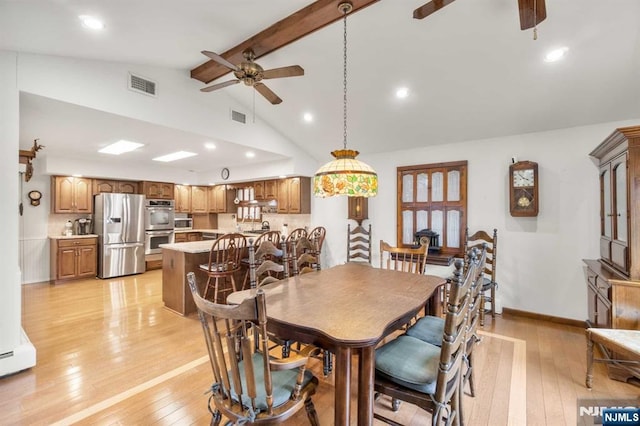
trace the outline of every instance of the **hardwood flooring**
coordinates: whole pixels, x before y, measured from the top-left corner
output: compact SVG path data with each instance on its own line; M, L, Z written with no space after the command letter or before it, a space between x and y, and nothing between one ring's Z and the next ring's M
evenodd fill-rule
M0 379L0 425L47 425L54 424L119 425L149 424L170 425L209 424L210 416L207 410L207 390L212 378L200 325L195 315L184 318L164 308L161 299L161 271L151 271L142 275L106 280L91 279L53 285L47 283L23 285L23 327L37 349L37 364L34 368ZM476 396L463 398L466 425L565 425L586 424L578 421L577 399L640 398L639 387L608 379L604 365L596 363L594 371L594 390L585 389L586 349L584 329L518 317L497 317L494 322L489 318L483 330L483 341L475 348ZM430 415L404 402L397 413L391 413L389 398L382 396L376 403L375 410L404 424L423 425L430 423ZM333 380L331 376L322 380L314 401L322 424L333 424ZM303 410L287 424L308 425L306 416ZM321 360L313 360L312 370L321 378ZM355 380L351 389L358 389Z

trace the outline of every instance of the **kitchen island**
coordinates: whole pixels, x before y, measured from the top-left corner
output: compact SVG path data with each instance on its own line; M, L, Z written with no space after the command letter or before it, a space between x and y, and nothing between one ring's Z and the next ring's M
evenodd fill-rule
M162 296L165 307L183 316L196 312L196 308L186 278L187 272L194 272L200 293L202 295L207 279L207 274L200 269L199 265L208 263L210 250L214 240L197 241L168 244L161 244L162 252ZM236 283L241 286L244 271L240 271L239 277L236 277ZM255 239L258 235L247 233L243 233L247 239L249 245L249 239Z

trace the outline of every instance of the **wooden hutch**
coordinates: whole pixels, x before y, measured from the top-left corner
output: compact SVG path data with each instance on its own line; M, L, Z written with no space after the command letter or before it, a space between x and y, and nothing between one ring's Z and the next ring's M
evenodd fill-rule
M600 260L585 260L585 273L588 292L588 313L587 326L594 327L629 329L640 330L640 126L617 129L589 154L598 161L600 189ZM625 380L631 377L630 373L610 365L609 374L611 378Z

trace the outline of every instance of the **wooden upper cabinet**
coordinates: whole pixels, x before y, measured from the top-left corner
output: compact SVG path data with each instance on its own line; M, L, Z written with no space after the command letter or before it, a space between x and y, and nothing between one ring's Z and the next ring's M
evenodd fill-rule
M263 181L264 185L264 199L267 200L271 200L276 199L277 195L277 180L265 180L267 181Z
M191 186L191 213L208 213L208 187L204 186Z
M138 189L139 185L137 181L123 181L113 180L93 179L93 194L106 193L120 193L135 194L140 193Z
M174 184L172 183L160 182L144 181L141 183L142 187L142 193L149 199L174 199Z
M278 180L277 189L277 213L299 214L304 213L310 213L310 199L311 187L310 178L306 177L297 177Z
M258 181L253 183L254 193L254 199L258 201L266 200L265 199L265 181Z
M93 209L93 190L92 179L74 177L54 176L52 180L53 205L52 208L53 213L92 213Z
M175 204L175 212L187 213L191 212L191 187L187 185L175 185L174 188L175 196L174 194Z
M229 191L225 185L215 185L207 188L207 207L208 212L213 213L226 213L231 211L229 205L232 201L232 197L230 201Z

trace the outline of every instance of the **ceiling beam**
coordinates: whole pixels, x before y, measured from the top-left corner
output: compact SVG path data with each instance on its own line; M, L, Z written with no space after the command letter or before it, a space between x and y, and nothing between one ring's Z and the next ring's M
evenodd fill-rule
M242 53L249 48L253 49L256 58L266 55L342 18L342 14L337 6L344 0L319 0L285 18L220 55L233 64L238 64L244 60ZM191 70L191 77L207 84L232 71L212 60L208 61ZM351 0L353 7L351 14L380 0Z

